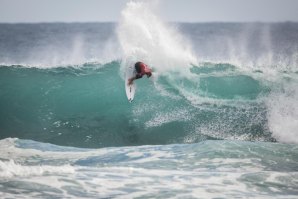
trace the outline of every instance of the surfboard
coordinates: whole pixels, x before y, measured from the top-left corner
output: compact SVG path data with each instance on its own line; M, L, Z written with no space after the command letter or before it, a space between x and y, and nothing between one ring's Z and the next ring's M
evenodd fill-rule
M128 84L128 79L136 75L135 72L133 65L130 66L126 68L125 79L125 86L126 94L127 98L130 103L133 101L136 89L136 85L134 81L133 84L129 85Z
M129 102L131 103L133 101L135 93L136 88L135 83L134 83L130 85L128 85L128 79L126 79L125 84L126 95L127 97Z

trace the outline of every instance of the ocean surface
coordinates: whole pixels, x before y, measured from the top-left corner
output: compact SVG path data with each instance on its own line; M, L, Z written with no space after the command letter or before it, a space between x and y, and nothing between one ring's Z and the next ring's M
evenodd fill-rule
M0 24L0 198L298 198L298 23L291 22L275 23L165 23L156 13L143 3L128 3L118 23L50 23L28 24ZM135 80L137 88L134 102L129 103L125 93L125 71L137 61L143 61L153 69L153 77Z

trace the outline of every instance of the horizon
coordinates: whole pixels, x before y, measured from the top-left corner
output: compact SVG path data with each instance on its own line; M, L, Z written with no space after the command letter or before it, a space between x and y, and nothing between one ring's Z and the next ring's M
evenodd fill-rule
M298 12L296 11L298 7L298 1L292 0L261 0L263 1L253 0L248 1L240 0L190 0L182 2L178 0L153 0L147 5L152 4L157 13L165 22L186 23L259 23L298 22ZM130 0L103 0L99 1L93 0L82 1L78 0L65 0L60 2L59 0L43 0L45 1L33 0L20 1L14 0L0 0L0 23L117 23L121 16L121 12ZM149 2L143 0L142 2Z
M272 24L291 23L298 23L298 21L271 21L273 22L267 21L217 21L197 22L191 22L177 21L179 22L171 21L167 21L164 23L168 23L187 24L221 24L219 23L224 24ZM31 25L38 24L106 24L116 24L120 22L116 21L72 21L41 21L39 22L0 22L0 24L14 25L15 24L33 24Z

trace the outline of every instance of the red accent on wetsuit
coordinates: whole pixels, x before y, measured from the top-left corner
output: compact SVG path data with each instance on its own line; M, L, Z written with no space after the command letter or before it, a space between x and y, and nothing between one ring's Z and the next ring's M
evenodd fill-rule
M149 78L152 74L151 71L151 70L146 64L142 63L140 63L141 68L141 72L140 75L142 76L146 74Z

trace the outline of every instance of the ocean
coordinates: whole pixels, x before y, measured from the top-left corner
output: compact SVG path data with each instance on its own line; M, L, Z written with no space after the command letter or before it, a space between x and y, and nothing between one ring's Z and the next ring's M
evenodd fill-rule
M298 198L298 22L260 23L164 23L154 10L142 3L131 2L125 7L118 23L70 23L0 24L0 198ZM137 61L143 61L153 69L152 78L145 77L134 82L137 88L134 101L129 104L125 92L125 71Z

